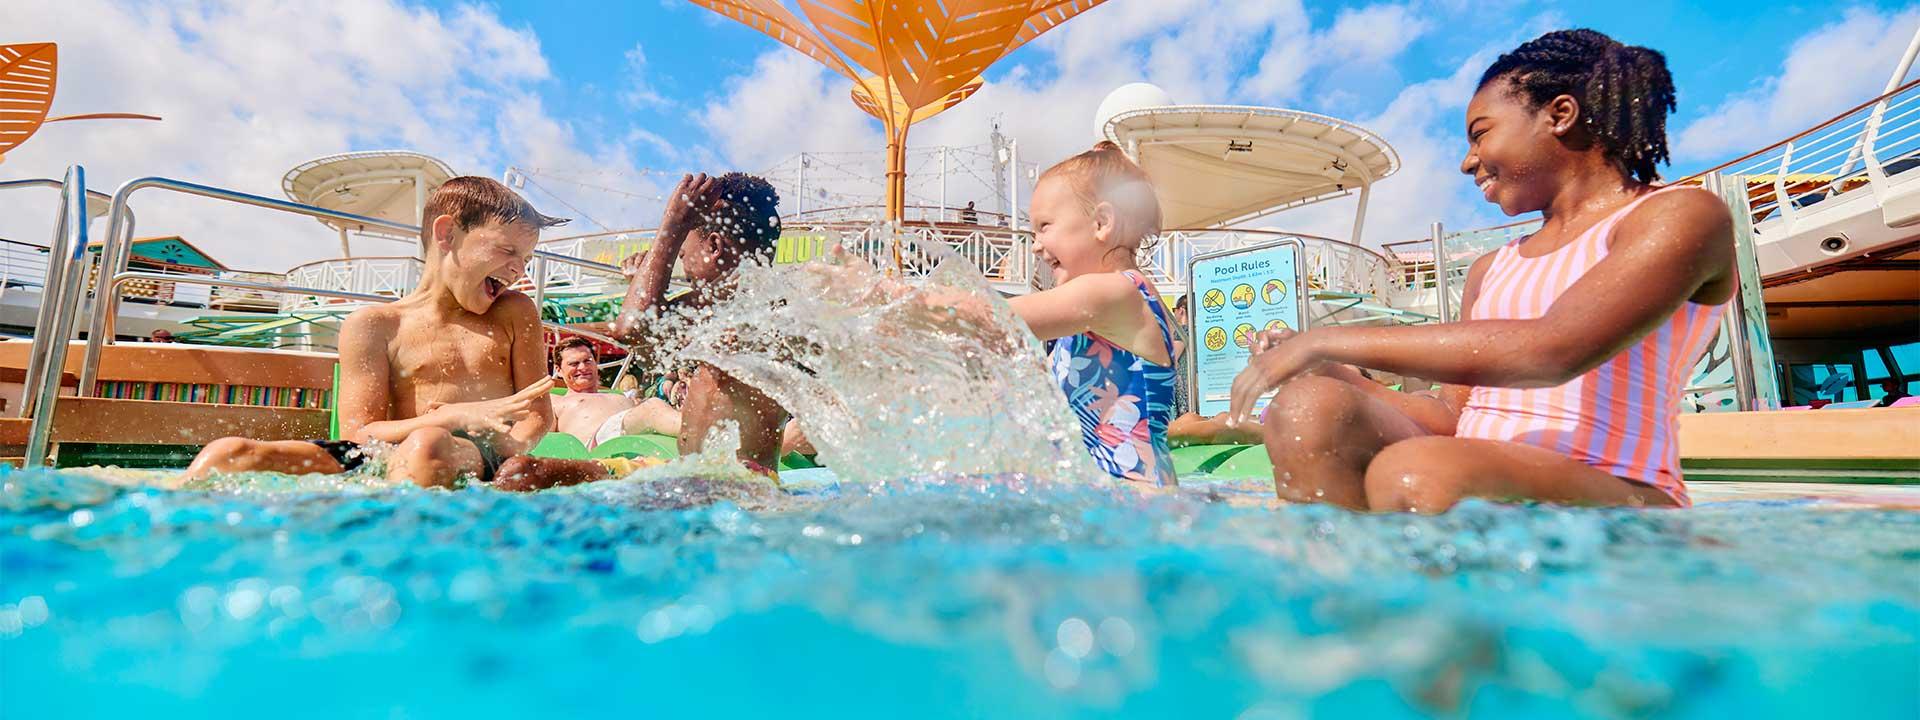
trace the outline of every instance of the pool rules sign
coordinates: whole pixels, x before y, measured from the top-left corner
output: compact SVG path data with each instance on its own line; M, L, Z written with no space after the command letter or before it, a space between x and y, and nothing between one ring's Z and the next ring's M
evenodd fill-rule
M1192 328L1192 386L1199 415L1212 416L1229 410L1231 386L1236 375L1248 365L1254 335L1266 329L1304 329L1306 316L1301 242L1291 239L1197 256L1189 264L1188 289ZM1263 409L1270 396L1260 400L1255 411Z

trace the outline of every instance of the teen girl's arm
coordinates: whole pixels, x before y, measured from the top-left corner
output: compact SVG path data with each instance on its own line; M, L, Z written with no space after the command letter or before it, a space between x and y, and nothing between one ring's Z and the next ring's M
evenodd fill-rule
M1618 224L1607 256L1556 300L1543 317L1529 320L1471 320L1433 325L1390 327L1334 327L1309 330L1257 356L1233 383L1231 421L1245 422L1256 398L1287 380L1333 361L1468 386L1549 387L1561 384L1588 371L1640 340L1689 301L1726 302L1732 270L1731 216L1722 201L1706 192L1676 191L1649 200ZM1703 290L1716 285L1714 297L1701 297Z

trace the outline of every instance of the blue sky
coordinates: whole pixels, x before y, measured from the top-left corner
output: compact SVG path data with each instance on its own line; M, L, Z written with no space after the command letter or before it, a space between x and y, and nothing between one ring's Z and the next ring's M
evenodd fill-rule
M511 0L495 5L502 22L531 28L540 39L554 76L539 88L549 107L586 127L613 130L639 124L679 145L692 146L710 142L699 118L686 112L711 100L721 88L716 79L750 72L757 55L783 47L761 34L688 3L665 0L613 3L584 0ZM1555 27L1591 27L1625 42L1655 48L1666 54L1680 92L1680 106L1670 125L1677 129L1713 109L1716 102L1775 76L1786 48L1809 29L1838 17L1834 3L1796 2L1635 2L1511 3L1509 9L1447 12L1443 2L1430 6L1437 27L1418 38L1392 64L1393 74L1381 73L1337 94L1305 97L1297 108L1341 116L1364 114L1391 100L1405 82L1444 75L1476 50L1488 29L1517 27L1542 16L1560 19ZM676 105L636 111L623 108L617 96L628 76L627 53L637 46L643 48L649 85ZM1016 66L1046 68L1051 60L1045 48L1027 46L989 70L988 80L1001 79ZM1316 26L1329 24L1340 11L1364 4L1310 1L1305 8ZM1840 4L1896 10L1900 2ZM1131 0L1115 0L1091 13L1111 12ZM1861 69L1881 81L1890 67ZM1494 7L1502 3L1460 3L1474 7ZM1234 98L1205 98L1228 103Z
M776 42L683 0L508 0L476 4L457 0L341 0L325 3L253 0L12 0L0 14L2 42L53 40L62 44L57 113L128 111L163 115L163 123L65 123L51 126L0 164L0 176L58 176L68 163L84 162L101 188L149 174L176 177L277 196L285 171L312 157L351 150L405 148L434 154L461 172L499 177L508 166L552 169L627 193L616 195L548 182L527 192L546 210L583 217L571 230L651 226L668 173L690 170L765 170L798 152L867 152L881 148L878 124L852 107L846 82ZM1137 80L1155 81L1181 102L1274 105L1320 112L1360 123L1395 145L1404 167L1379 185L1368 213L1368 244L1420 237L1433 220L1461 229L1504 221L1458 173L1462 109L1480 70L1500 52L1547 29L1584 26L1667 53L1681 105L1669 124L1677 176L1777 140L1878 93L1920 19L1920 7L1892 2L1525 3L1508 0L1387 0L1363 4L1281 0L1110 0L999 62L978 96L913 130L913 145L978 145L996 118L1021 142L1022 159L1048 165L1093 141L1094 108L1112 88ZM234 266L272 270L332 255L335 244L317 224L156 197L140 208L144 231L184 234ZM1345 237L1353 210L1350 199L1283 213L1259 225ZM49 212L0 213L0 237L40 239ZM834 188L852 197L872 190L856 183Z

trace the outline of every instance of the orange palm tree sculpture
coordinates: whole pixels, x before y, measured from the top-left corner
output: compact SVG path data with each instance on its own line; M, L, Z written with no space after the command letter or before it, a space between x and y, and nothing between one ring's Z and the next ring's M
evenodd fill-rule
M10 151L20 146L45 123L75 120L104 119L136 119L161 120L156 116L128 113L97 113L48 117L55 91L57 75L57 46L53 43L30 43L24 44L0 45L0 161Z
M795 0L804 18L788 9L782 0L689 0L694 3L753 28L810 57L854 81L853 98L857 105L883 122L887 137L888 162L886 206L889 220L903 220L905 206L906 142L909 127L961 102L981 86L981 74L997 60L1049 30L1106 0Z

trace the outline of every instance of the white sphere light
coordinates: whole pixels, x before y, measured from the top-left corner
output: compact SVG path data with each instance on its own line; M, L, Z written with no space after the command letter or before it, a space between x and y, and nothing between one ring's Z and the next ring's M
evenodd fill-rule
M1174 105L1174 101L1164 89L1150 83L1142 82L1125 84L1111 92L1101 103L1096 111L1094 131L1097 140L1108 139L1107 128L1110 122L1119 115L1136 110Z

